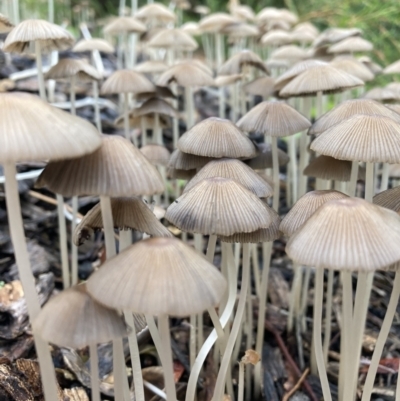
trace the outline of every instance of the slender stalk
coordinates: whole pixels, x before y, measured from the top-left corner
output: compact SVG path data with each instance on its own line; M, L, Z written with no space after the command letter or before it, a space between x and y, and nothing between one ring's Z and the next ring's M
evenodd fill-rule
M244 381L245 365L243 362L239 362L239 369L238 388L238 401L244 401Z
M141 145L142 147L147 145L147 129L145 119L143 116L140 121L141 129Z
M162 135L160 125L160 121L159 114L155 112L154 117L153 138L153 141L157 144L162 145Z
M190 326L189 347L189 354L190 366L193 366L194 363L196 358L196 340L197 322L196 315L191 315L190 318Z
M251 255L253 270L253 279L255 283L255 287L256 295L258 298L260 295L260 288L261 284L260 279L260 267L258 257L258 249L257 244L252 244Z
M72 241L72 254L71 259L72 257L71 266L71 285L76 285L78 282L78 248ZM72 212L71 237L73 237L75 230L77 225L76 222L78 211L78 197L73 195L72 200Z
M374 163L366 163L366 171L365 192L365 200L372 203L374 192Z
M375 347L363 389L362 401L370 401L374 384L374 383L385 343L388 337L390 330L396 311L400 295L400 271L397 271L395 277L389 302L383 322L376 342Z
M48 0L48 20L49 22L54 23L54 0Z
M64 200L62 195L56 193L57 205L58 218L59 232L59 242L61 257L61 261L63 284L63 288L68 288L70 285L69 261L68 254L67 235L67 231L65 218L64 211Z
M220 369L218 374L214 391L214 399L218 401L222 399L227 371L230 366L231 357L234 347L241 325L246 303L246 299L249 283L250 257L250 244L246 243L243 246L243 261L242 282L237 309L232 328L226 347L221 363Z
M218 91L219 97L218 95L219 101L219 117L221 118L225 118L225 88L221 86Z
M76 115L76 107L75 105L76 101L76 97L75 86L76 78L75 76L71 76L70 79L70 102L71 106L70 110L72 115Z
M163 315L158 317L159 329L161 339L163 354L164 352L164 359L165 363L163 367L165 380L165 385L167 397L168 401L176 401L176 389L174 380L173 367L173 363L171 347L170 331L169 328L168 316Z
M20 17L19 4L19 0L12 0L13 10L13 21L15 25L16 25L20 23ZM50 6L50 2L53 0L49 0L49 8Z
M351 196L355 196L356 192L357 181L358 175L358 170L359 166L358 161L352 161L351 174L351 176L348 189L348 195Z
M127 230L121 229L123 230L119 230L119 252L121 252L127 248L131 245L132 245L132 230L127 229Z
M95 122L96 126L99 132L101 133L102 131L102 127L100 111L99 100L99 93L98 82L94 79L92 84L93 88L94 104Z
M146 321L152 338L155 346L159 354L160 360L163 361L162 345L160 336L154 317L151 315L145 315ZM165 363L161 362L162 366L163 365Z
M324 362L322 342L321 334L322 332L322 326L321 322L322 320L323 298L324 270L321 268L317 268L315 276L315 293L313 327L313 333L315 352L316 357L319 376L320 378L323 395L323 399L326 401L332 401L332 398L330 390L327 376L326 367Z
M91 385L91 389L92 401L101 401L100 394L99 379L98 358L97 345L95 344L90 344L89 348L90 356L90 363Z
M302 277L303 275L301 267L294 263L293 264L294 276L293 280L290 300L289 306L288 325L288 329L287 327L288 332L292 332L293 328L294 316L298 314L300 305L299 301L302 285Z
M328 364L328 356L329 348L331 337L331 326L332 306L333 292L334 272L331 268L328 271L327 296L326 294L326 306L325 321L323 351L324 361L326 367Z
M44 78L43 73L42 61L41 48L40 41L36 40L38 41L35 41L35 48L36 64L38 73L39 93L42 100L47 101L46 94Z
M311 268L307 266L305 272L303 283L301 302L300 308L300 320L302 324L302 332L304 333L306 330L306 321L305 319L306 311L308 303L308 293L310 285L311 274L312 270Z
M280 189L279 169L278 158L278 138L276 137L271 137L272 148L273 170L273 182L274 186L273 205L273 209L278 212L279 212Z
M11 163L3 163L4 170L6 202L10 233L14 249L15 257L18 270L23 289L29 316L31 322L34 320L40 311L40 305L39 300L35 286L35 281L31 271L29 256L26 245L18 189L18 184L15 177L17 175L15 164ZM57 384L50 352L48 345L45 341L34 332L34 336L35 346L39 364L44 393L46 400L54 400L58 399L58 395Z
M189 86L185 87L185 101L186 105L187 121L187 130L189 130L195 124L194 117L195 112L193 88Z
M304 195L307 191L307 177L302 174L309 160L309 154L307 148L309 141L309 137L306 131L303 131L300 138L300 151L299 170L300 178L299 183L299 187L298 196L300 197ZM311 106L311 102L309 98L304 98L302 102L303 109L303 113L308 119L310 116Z
M125 93L123 94L124 98L124 135L126 139L130 140L130 136L129 117L129 93Z
M207 248L206 259L211 263L213 263L216 245L217 237L216 235L211 235L210 234Z
M389 164L387 163L383 163L382 170L381 184L380 191L384 191L388 189L389 177Z
M250 284L248 287L247 301L246 332L246 349L253 349L253 310L252 293L252 289ZM245 374L246 380L246 399L249 400L251 399L251 389L252 391L251 382L252 370L251 366L247 366ZM251 269L249 269L249 283L251 283ZM253 248L252 243L250 248Z
M291 179L292 189L291 204L293 204L297 201L298 197L298 170L297 166L296 143L296 135L291 135L288 140L289 148L290 165L291 173L290 175ZM288 182L287 185L289 185Z

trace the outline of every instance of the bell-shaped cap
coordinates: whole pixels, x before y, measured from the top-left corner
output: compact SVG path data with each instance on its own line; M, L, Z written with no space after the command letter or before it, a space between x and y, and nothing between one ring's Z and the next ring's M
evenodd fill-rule
M309 192L304 195L295 203L291 209L283 219L279 227L281 232L288 236L290 236L300 228L320 207L328 201L346 198L348 196L336 190L317 190Z
M359 62L357 59L353 58L343 57L345 58L337 58L329 63L334 67L342 70L360 79L365 82L373 80L375 76L370 69L366 67L363 63Z
M45 79L52 79L57 80L67 78L76 77L80 80L84 81L91 80L100 80L102 77L100 73L93 67L89 64L81 60L69 58L61 59L58 63L51 67L49 71L45 75Z
M328 202L319 208L301 228L292 235L287 244L286 249L288 256L298 263L309 266L339 270L352 270L369 272L384 268L400 260L400 218L395 212L372 204L359 198L347 198Z
M122 317L117 311L106 306L98 302L89 295L86 288L86 284L81 284L66 289L56 296L50 299L45 305L33 323L33 329L45 340L61 347L80 348L90 345L105 342L124 337L128 335L127 328Z
M214 79L215 85L215 86L220 87L231 85L239 81L243 78L242 74L233 74L231 75L226 75L218 76Z
M114 226L120 230L135 230L156 237L171 237L172 235L169 231L157 218L148 206L144 202L140 197L132 197L130 198L111 198L111 206ZM98 203L85 215L74 231L73 240L74 244L78 246L83 244L92 231L101 230L103 225L100 203Z
M250 167L255 170L262 170L270 168L273 168L272 152L271 145L266 143L255 144L259 153L253 158L245 160L245 163ZM278 147L278 165L283 166L287 164L290 159L288 155L282 150Z
M212 158L199 156L185 153L177 149L173 151L168 164L168 167L177 170L195 170L204 167L208 162L212 160Z
M189 191L196 185L203 180L208 178L217 177L229 178L234 180L256 195L261 198L267 198L273 195L273 188L267 183L251 168L241 161L236 159L229 159L223 158L211 161L202 168L187 184L183 193Z
M146 31L146 26L141 22L136 19L136 18L128 16L121 16L115 18L108 24L104 27L104 33L108 34L115 35L126 33L142 33Z
M282 46L271 53L270 60L279 60L288 62L289 64L293 64L302 60L308 58L306 50L298 46L294 45L285 45L287 46Z
M396 213L400 213L400 186L398 186L384 191L374 196L373 201L373 203L379 206L395 211Z
M337 43L342 41L350 37L359 36L363 33L360 29L356 28L328 28L317 37L314 43L313 42L314 47L320 47L325 45Z
M0 14L0 33L7 33L11 31L14 27L14 26L7 17L2 14Z
M256 155L256 150L255 146L251 141L235 124L228 120L215 117L211 117L200 122L194 126L179 138L177 145L178 149L184 152L206 157L219 158L225 157L232 158L249 158Z
M162 74L157 80L157 84L161 86L168 86L171 82L175 82L179 85L184 87L203 86L212 86L214 82L213 78L206 72L201 68L195 64L190 62L184 62L171 67Z
M264 101L255 106L248 112L237 122L237 126L243 130L249 132L255 132L262 133L265 135L275 137L282 137L295 134L309 128L311 125L310 121L296 110L284 102L280 101Z
M58 160L68 158L79 157L96 150L101 144L101 136L93 125L85 120L58 109L41 100L39 97L20 92L0 93L0 163L48 160Z
M113 46L107 41L103 39L99 38L91 38L89 39L83 39L76 43L72 50L74 52L78 53L83 52L87 52L98 51L102 53L108 54L112 54L115 50Z
M134 115L140 117L149 114L159 114L168 116L178 118L178 113L176 109L172 107L169 103L162 99L157 97L152 97L144 102L142 105L134 110Z
M72 159L49 163L38 178L37 186L45 186L55 193L65 196L95 195L117 197L151 195L164 191L164 185L161 177L157 170L143 154L125 138L118 136L111 136L103 135L102 145L97 151L77 159Z
M201 31L198 23L191 21L185 23L181 26L181 30L192 36L197 36L201 35Z
M29 19L23 21L13 28L6 38L3 49L4 51L14 53L23 53L30 50L29 48L31 43L38 41L40 45L41 53L47 53L56 50L63 50L67 49L73 45L74 39L68 31L61 27L44 20L34 19Z
M321 116L312 126L307 133L310 135L318 135L337 124L342 122L347 119L358 114L371 115L379 115L389 117L400 123L400 115L394 112L387 107L371 99L351 99L353 100L348 100L341 103L328 112Z
M366 92L362 97L365 99L369 99L384 102L391 102L395 101L399 99L399 96L392 89L385 87L376 87Z
M160 166L167 166L171 155L169 151L165 146L157 144L149 144L140 148L141 153L145 155L153 165Z
M108 78L103 84L101 88L101 94L110 94L131 93L135 94L145 92L152 92L155 90L154 86L148 78L141 74L131 70L118 70L108 77Z
M274 92L274 87L275 81L273 77L264 76L256 79L248 83L244 87L244 91L248 94L253 95L260 96L266 99L270 97Z
M356 161L371 162L400 163L400 124L387 116L358 114L330 128L318 136L311 144L311 149L321 154L330 156L339 159Z
M136 12L135 17L142 20L149 21L155 20L165 22L171 22L175 21L176 17L174 13L170 9L164 5L159 3L151 3L143 6Z
M258 37L260 33L259 29L255 26L247 23L240 22L233 24L229 25L222 29L221 33L228 35L230 41L236 41L243 38Z
M220 239L221 241L229 243L253 243L268 242L273 241L279 238L281 234L279 227L281 220L279 216L272 208L267 208L272 218L272 222L268 228L262 228L250 233L238 233L231 236L221 236Z
M167 64L161 61L155 60L150 60L137 64L134 68L134 70L139 73L146 74L156 74L161 73L165 71L169 68Z
M315 96L318 92L327 93L334 93L364 85L363 81L343 71L328 65L322 65L310 68L297 76L281 89L279 93L280 96L285 98L293 96Z
M328 52L337 54L342 53L352 53L369 51L373 51L373 44L369 41L358 36L353 36L355 37L350 37L343 40L329 47Z
M226 13L219 12L221 13L214 13L201 19L199 22L199 27L202 32L212 33L216 33L220 31L225 27L238 21L236 18Z
M280 46L292 43L294 40L293 36L288 32L284 30L279 29L275 29L266 33L262 36L260 41L262 45L273 46Z
M399 74L400 72L400 60L397 61L389 65L383 70L383 74Z
M258 55L253 52L249 50L243 50L236 54L226 61L221 67L218 71L219 75L228 75L237 74L241 73L244 66L250 66L260 70L264 72L264 73L268 73L267 68L263 61Z
M246 233L269 227L272 222L270 213L268 211L268 206L264 203L254 194L245 188L234 180L220 177L216 177L206 179L200 182L189 191L186 192L168 207L165 218L184 232L199 233L206 235L230 236L236 233Z
M198 252L178 239L172 238L154 238L141 241L128 248L115 257L109 260L94 274L90 277L87 283L89 292L100 302L110 307L158 316L165 315L181 317L200 313L211 307L217 306L225 292L226 286L226 281L220 272Z
M310 162L308 166L304 169L303 174L307 176L327 180L331 180L343 182L347 182L350 181L351 175L352 162L345 160L339 160L329 156L320 155ZM358 179L365 179L365 168L359 167L358 172Z
M193 51L198 48L198 44L191 36L180 29L168 29L162 30L154 35L147 44L147 46L156 48L175 49L179 49L189 51Z

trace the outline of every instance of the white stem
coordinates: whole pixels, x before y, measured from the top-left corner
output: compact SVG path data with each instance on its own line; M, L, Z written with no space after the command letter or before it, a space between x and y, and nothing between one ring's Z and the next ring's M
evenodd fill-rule
M394 279L392 291L383 322L376 342L375 347L365 382L361 401L370 401L374 384L374 383L385 343L388 337L393 320L395 316L400 294L400 271L397 271ZM396 392L396 398L398 395Z
M121 252L127 248L131 245L132 245L132 231L128 229L129 230L119 230L119 252Z
M374 163L371 163L367 162L366 165L366 171L365 192L365 200L372 203L374 192Z
M288 317L288 329L287 327L288 332L292 332L293 328L294 318L295 314L299 312L299 300L301 292L302 284L302 277L303 275L301 267L294 263L293 264L294 275L292 283L292 288L290 294L289 312Z
M250 284L248 287L247 300L246 321L245 325L246 335L246 350L253 349L253 310L252 293L252 289ZM245 373L246 381L246 399L249 400L251 399L251 383L252 369L250 365L248 365ZM249 283L251 283L251 269L249 269ZM250 247L253 248L253 244L251 244Z
M197 381L204 362L208 354L217 340L218 338L216 329L214 329L204 343L199 352L190 374L186 394L186 401L193 401L195 397ZM230 244L221 243L223 247L225 247L230 267L228 270L228 287L229 297L224 310L220 318L221 325L225 328L229 320L235 305L236 299L236 292L237 284L236 275L233 268L234 263L232 251Z
M167 400L167 396L166 396L165 392L164 392L157 387L151 383L144 380L144 386L155 394L159 396L161 398L165 400Z
M224 87L221 86L218 91L219 97L219 117L221 118L225 118L225 91Z
M155 112L154 117L154 118L153 137L154 138L152 138L155 143L161 145L162 145L162 135L160 127L160 121L159 114Z
M71 266L71 284L72 286L77 284L78 282L78 248L72 241L71 244L72 250L72 254L71 259L72 257ZM76 221L78 212L78 197L73 195L72 200L72 211L71 238L72 238L74 234L77 225Z
M116 249L114 235L114 226L110 198L106 196L100 196L100 203L103 223L104 231L104 237L105 241L106 253L107 260L115 256L116 254Z
M389 177L389 164L387 163L383 163L382 170L381 184L380 191L384 191L388 189Z
M40 312L40 305L38 296L36 291L34 278L32 274L28 251L26 245L18 189L18 184L16 180L16 166L12 163L3 163L4 170L6 202L10 233L14 249L15 258L26 301L29 316L31 323ZM34 332L35 346L39 364L44 393L46 400L54 400L58 399L58 392L56 379L50 351L47 343Z
M194 123L194 113L195 115L194 99L193 88L189 86L185 87L185 101L186 105L187 121L187 130L188 130L193 127Z
M99 93L98 82L95 80L93 80L93 94L95 102L94 103L95 122L97 128L100 133L102 132L102 127L100 110L99 99Z
M300 314L300 320L302 324L302 332L306 332L306 318L305 320L306 311L308 303L308 294L310 283L312 269L311 268L307 266L305 272L303 283L302 293L301 297Z
M72 115L76 115L76 111L75 102L76 98L75 85L76 78L75 76L71 76L70 79L70 102L71 106L70 110Z
M215 36L215 51L216 51L215 55L215 59L217 72L222 65L223 63L223 57L222 50L223 52L222 45L223 47L222 41L223 43L223 38L222 34L216 33Z
M163 361L163 356L162 351L162 347L160 335L155 321L154 317L150 315L145 315L146 321L148 325L151 336L153 340L155 346L158 352L160 360ZM162 361L162 365L165 365L164 364Z
M124 93L124 135L126 139L130 140L129 114L129 95L128 93Z
M14 0L12 1L13 7L13 21L15 25L18 25L20 22L19 2L19 0ZM49 7L50 5L50 1L52 0L49 0Z
M70 287L70 279L68 254L67 235L67 231L65 218L64 211L64 200L62 195L56 194L57 204L58 217L59 233L59 243L61 258L61 262L63 283L64 289Z
M258 249L257 244L252 244L251 255L253 270L253 278L255 283L255 287L256 295L258 298L260 295L260 289L261 285L260 278L260 267L258 257Z
M49 22L54 23L54 0L48 0L48 18Z
M217 237L216 235L210 235L209 238L206 256L206 259L211 263L213 263L216 245Z
M303 131L300 138L300 151L299 170L300 178L299 183L299 187L298 196L300 197L304 195L307 191L307 176L304 175L303 172L308 163L309 159L309 154L307 149L309 141L309 137L306 131ZM303 108L303 114L308 118L310 118L311 102L309 98L304 98L301 103Z
M278 138L276 137L271 137L272 148L273 170L273 182L274 186L273 205L273 209L278 212L279 212L280 189L279 169L278 158Z
M245 365L243 362L239 362L239 370L238 389L238 401L244 401L244 377Z
M324 361L321 335L322 331L322 326L321 322L322 320L323 298L324 272L323 268L317 268L315 276L315 291L314 306L313 329L313 335L315 350L315 354L317 362L319 376L320 378L324 401L332 401L332 397L330 391L326 368Z
M164 372L165 384L166 392L168 401L176 401L176 390L174 378L173 367L173 362L172 355L170 334L168 316L164 315L158 317L159 330L162 344L162 350L164 354L164 361L165 363L163 367Z
M95 344L90 344L89 348L90 356L90 365L91 383L91 387L92 401L101 401L100 394L99 380L98 357L97 345Z
M142 117L140 121L141 127L141 145L142 147L147 145L147 131L146 122L144 117Z
M323 354L324 358L325 366L328 366L328 356L329 348L331 337L331 322L332 308L333 290L334 272L331 268L328 271L328 279L327 288L326 303L325 324L325 328L323 350Z
M189 352L190 366L193 366L194 363L196 358L196 338L197 324L196 315L191 315L190 318L190 326L189 347Z
M292 204L297 201L298 197L298 170L296 150L296 137L297 136L293 135L289 137L289 153L290 161L291 177L292 191L291 202ZM286 184L289 185L289 183ZM290 206L292 205L287 205Z
M231 357L238 334L241 327L241 324L244 313L246 303L246 299L249 283L250 257L250 244L246 243L243 246L243 261L242 282L237 309L232 328L226 347L221 363L220 369L218 374L214 391L214 400L220 400L222 399L227 371L230 366Z
M356 189L358 176L358 172L359 166L358 161L352 161L351 174L351 176L348 189L348 195L354 197L356 193Z
M38 74L39 91L41 99L45 101L47 101L46 95L44 78L43 73L42 61L41 48L40 41L36 40L38 41L35 41L35 48L36 62Z

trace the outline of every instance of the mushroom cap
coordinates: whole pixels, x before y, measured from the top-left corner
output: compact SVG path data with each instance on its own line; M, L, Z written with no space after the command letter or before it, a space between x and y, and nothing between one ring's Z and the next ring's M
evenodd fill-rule
M102 77L100 73L96 69L86 62L77 59L67 58L66 59L62 59L55 65L51 67L49 71L45 75L45 79L52 79L57 80L66 78L70 78L76 76L80 80L84 81L91 80L100 80Z
M165 188L161 177L157 170L143 154L127 140L123 137L103 135L102 145L97 151L77 159L72 159L49 163L39 177L36 186L45 186L54 192L66 196L95 195L117 197L160 194Z
M113 46L107 41L103 39L99 38L91 38L89 39L83 39L76 43L72 50L74 51L72 52L89 52L96 51L96 50L102 53L108 54L112 54L115 50Z
M256 149L254 145L251 141L235 124L228 120L215 117L211 117L198 123L180 137L177 144L178 149L184 152L206 157L219 158L225 157L232 158L249 158L256 155Z
M154 35L147 44L147 46L157 48L167 48L180 49L190 51L195 51L198 47L198 43L187 33L180 29L174 28L176 29L168 29L162 30Z
M123 230L135 230L152 236L161 237L171 237L172 235L168 229L160 222L145 202L140 197L133 197L129 198L111 198L111 205L114 227ZM76 228L73 235L73 243L78 246L83 244L92 230L99 230L103 228L103 223L100 202L86 214Z
M7 33L11 31L14 27L14 26L7 17L2 14L0 14L0 33Z
M134 110L134 115L140 117L149 114L159 114L168 116L178 118L178 113L176 109L172 107L169 103L162 99L157 97L152 97L144 102L142 105Z
M214 79L215 85L215 86L220 87L231 85L241 80L243 76L242 74L233 74L231 75L226 75L218 76Z
M169 167L167 171L167 176L171 179L175 179L188 180L192 178L196 175L197 171L196 169L187 170L181 169L177 169L170 167Z
M131 93L135 94L145 92L154 92L155 88L153 84L143 75L134 71L130 70L118 70L111 74L108 78L103 84L101 88L101 94L110 94Z
M271 77L266 76L257 78L250 82L244 85L244 92L252 95L256 95L260 96L264 98L269 98L274 92L275 79Z
M337 124L342 122L347 119L358 114L373 115L379 115L389 117L400 123L400 115L380 103L370 99L351 99L341 103L328 112L322 115L311 127L308 132L309 135L318 135Z
M311 149L318 153L334 157L335 159L369 162L400 163L400 124L391 118L380 115L371 115L357 114L337 124L320 134L311 144Z
M199 27L199 24L195 22L191 21L185 23L181 26L181 30L192 36L198 36L202 33Z
M373 201L373 203L379 206L395 211L396 213L400 213L400 187L398 186L384 191L374 196Z
M310 162L308 166L304 169L303 174L304 175L321 179L328 180L333 180L337 181L346 182L350 181L351 175L352 162L345 160L339 160L329 156L321 155ZM359 179L365 179L365 170L359 167L358 176Z
M164 145L154 144L149 144L140 148L141 153L144 154L151 163L157 166L167 166L171 155L169 151Z
M398 95L392 90L390 88L384 87L376 87L366 92L362 97L362 98L367 99L386 102L396 101L398 99Z
M226 34L228 35L229 39L234 41L243 38L253 37L257 37L260 33L259 29L256 26L249 24L241 22L231 24L225 27L221 30L221 33Z
M294 45L285 45L287 46L282 46L272 52L270 58L272 60L284 60L292 64L303 60L308 57L306 50L298 46Z
M314 47L319 47L330 44L336 43L344 40L350 37L356 36L360 36L362 32L359 28L328 28L317 37L313 44Z
M261 170L271 168L273 167L272 152L271 145L266 143L256 144L258 150L258 154L254 157L244 161L250 167L255 170ZM290 158L285 152L278 148L278 165L281 166L285 165L289 162Z
M177 170L195 170L204 167L208 162L212 160L212 158L200 156L189 154L183 152L176 148L171 155L170 159L168 163L168 167Z
M143 122L145 127L153 127L155 123L155 114L149 114L141 116L137 116L135 113L135 109L129 113L129 123L130 127L135 127L141 129ZM165 117L161 115L159 119L160 128L165 129L171 126L169 118ZM118 127L123 127L124 119L123 115L116 118L113 124Z
M175 14L164 5L159 3L150 3L139 8L139 9L135 15L136 18L143 20L158 20L164 22L172 22L176 20Z
M175 82L179 85L184 87L203 86L212 86L214 82L213 78L206 72L201 68L195 64L190 62L184 62L171 67L162 74L160 76L157 81L157 84L161 86L168 86L171 82Z
M73 36L67 31L61 27L44 20L34 19L29 19L23 21L13 28L6 38L3 49L4 51L14 53L20 53L29 52L30 43L39 41L42 53L47 53L56 50L64 50L72 46L74 42Z
M249 132L257 132L262 133L267 136L276 137L282 137L296 134L297 133L309 128L311 125L310 121L295 109L282 101L264 101L255 106L248 112L237 122L237 126L243 130Z
M383 70L383 74L399 74L400 72L400 60L397 61L389 65Z
M284 30L280 29L275 29L266 33L262 36L260 41L262 45L267 45L280 46L292 43L294 40L292 34Z
M115 257L109 260L94 274L90 277L87 283L89 292L99 301L111 307L145 314L158 315L167 315L181 317L199 313L211 307L217 306L225 292L226 286L226 281L220 272L198 252L181 241L174 238L154 238L141 241L128 248Z
M369 51L373 50L373 44L370 42L360 37L356 36L355 37L351 37L344 39L329 47L328 52L331 53L345 53L362 52Z
M241 73L244 66L251 66L260 70L267 74L268 74L267 68L263 61L258 55L253 52L249 50L243 50L229 58L220 68L218 72L220 76L221 75L228 75L237 74Z
M328 65L321 65L319 66L312 67L297 76L281 89L279 93L280 97L303 96L313 96L319 92L328 93L334 93L364 85L363 81L343 71Z
M384 268L400 260L400 218L395 212L372 204L359 198L346 198L328 202L321 206L305 224L291 236L286 247L287 254L296 262L305 265L338 270L355 270L368 272Z
M36 96L20 92L0 93L0 163L51 160L57 160L82 156L95 150L101 145L101 136L93 125L81 118L77 117L48 104Z
M334 67L344 71L360 79L365 82L373 80L375 76L365 65L356 59L352 58L338 58L330 62L330 65Z
M307 193L300 198L282 220L279 229L287 236L292 236L320 207L328 201L346 198L348 196L336 190L315 190Z
M165 71L169 68L167 64L161 61L155 60L150 60L137 64L134 68L135 72L146 74L146 73L150 74L155 73L161 73Z
M216 33L222 30L226 26L237 22L237 18L234 17L226 13L214 13L203 18L199 22L199 27L202 32Z
M52 298L46 303L33 323L33 329L45 340L61 347L81 348L93 344L107 342L117 338L121 338L127 336L127 329L123 318L114 310L107 307L93 299L87 291L85 283L66 289L56 296Z
M260 198L267 198L273 195L273 188L266 182L251 168L241 161L236 159L231 159L223 158L221 159L213 160L208 163L187 183L183 193L185 193L189 191L202 180L214 177L220 177L232 179L237 182Z
M272 222L271 216L268 210L268 206L264 203L253 193L234 180L219 177L205 179L194 186L191 190L186 192L172 203L168 208L165 217L169 221L183 231L208 235L229 236L238 233L247 233L255 231L261 228L268 228Z
M108 24L104 27L104 33L109 34L115 35L123 33L142 33L146 31L146 26L135 18L130 16L121 16L115 18Z

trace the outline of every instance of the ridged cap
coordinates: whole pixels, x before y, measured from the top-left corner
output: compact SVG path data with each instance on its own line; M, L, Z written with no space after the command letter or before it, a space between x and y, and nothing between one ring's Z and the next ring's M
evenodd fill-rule
M321 116L311 127L308 132L309 135L318 135L337 124L349 118L358 114L371 115L379 115L389 117L399 122L400 124L400 115L381 104L371 99L351 99L341 103L328 112Z
M100 80L102 77L100 73L93 67L89 64L81 60L76 59L66 58L67 59L62 59L48 71L45 75L45 79L52 79L57 80L66 78L70 78L76 76L80 80L84 81L89 80Z
M227 26L238 21L236 18L226 13L219 12L221 13L214 13L201 19L199 22L199 27L202 32L218 32Z
M400 60L397 61L389 65L383 70L383 74L399 74L400 72Z
M366 92L362 97L365 99L370 99L385 102L397 101L398 97L394 91L389 88L385 87L376 87Z
M369 51L373 50L373 44L367 40L364 39L358 36L353 36L355 37L350 37L343 40L329 47L328 52L331 53L352 53Z
M146 31L146 26L141 22L136 19L137 18L126 16L121 16L115 18L108 24L104 27L104 33L109 34L115 35L123 33L142 33Z
M175 21L176 17L175 14L164 5L159 3L151 3L143 6L139 8L139 9L135 15L136 18L144 20L157 20L166 22L170 22Z
M14 27L14 26L7 17L2 14L0 14L0 33L7 33L11 31Z
M270 226L272 220L265 204L254 194L232 179L216 177L201 181L189 191L186 192L168 207L165 218L177 227L183 231L194 233L200 233L204 235L217 235L228 236L238 233L246 233L255 231L261 228L266 228Z
M20 92L0 93L0 163L51 160L57 160L82 156L95 150L101 145L101 136L93 125L83 119L54 107L43 101L39 97Z
M311 149L318 153L334 157L338 159L368 162L400 163L400 124L392 119L388 117L376 115L366 115L358 114L332 127L317 137L311 144Z
M39 177L36 186L45 186L55 193L62 194L63 196L100 195L115 197L149 195L160 193L165 189L161 177L156 169L143 154L126 139L118 136L111 136L103 135L102 146L95 152L77 159L72 159L49 163Z
M155 114L155 113L172 117L178 118L178 113L176 109L172 107L169 103L162 99L157 97L152 97L144 102L142 105L134 110L134 116L141 116L149 114Z
M52 298L45 305L33 323L33 329L45 340L61 347L68 347L78 349L93 344L107 342L117 338L121 338L127 336L128 332L122 316L119 315L116 310L111 309L95 301L88 293L86 289L86 284L81 284L76 286L66 289L56 296Z
M47 53L56 50L63 50L67 49L73 45L74 39L70 33L61 27L44 20L28 19L20 23L8 34L4 44L3 50L6 52L17 53L22 53L30 51L29 47L31 42L40 41L41 53Z
M285 45L287 46L282 46L271 53L270 59L273 60L284 60L290 63L295 63L300 61L308 57L306 50L298 46L294 45Z
M262 96L260 97L267 98L269 97L273 94L275 81L272 77L265 76L265 77L256 78L256 79L248 83L244 86L244 90L247 94Z
M188 131L182 135L178 141L177 146L180 150L184 152L206 157L219 158L225 157L232 158L249 158L256 155L256 150L255 146L251 141L235 124L228 120L215 117L211 117L200 122L194 126Z
M347 38L354 36L359 36L363 33L360 29L356 28L328 28L317 37L314 43L313 42L314 47L319 47L330 44L336 43L344 40Z
M118 70L108 77L108 78L103 84L101 88L101 94L110 94L131 93L135 94L145 92L154 92L155 88L153 84L143 75L134 71L130 70Z
M190 35L183 31L175 28L176 29L164 29L157 33L151 38L147 44L147 46L157 48L167 48L179 49L189 51L193 51L198 48L198 44Z
M325 203L289 240L286 247L287 255L298 263L305 265L338 270L355 270L368 272L384 268L400 260L400 218L395 212L379 207L359 198L346 198Z
M256 195L261 198L267 198L273 195L273 188L262 179L256 172L241 161L234 159L229 159L223 158L211 161L202 168L187 184L183 193L185 193L189 191L202 180L209 178L218 177L228 178L234 180Z
M286 236L290 236L300 228L320 207L328 201L346 198L348 196L338 191L330 190L318 190L309 192L304 195L296 202L288 213L283 219L280 225L280 231L284 233Z
M373 203L379 206L395 211L396 213L400 213L400 188L398 185L397 187L386 190L374 196L373 201Z
M329 65L323 65L310 68L297 76L286 85L279 93L280 97L303 96L310 96L314 95L318 92L329 93L336 93L346 89L350 89L355 87L364 85L363 81L347 73Z
M145 74L160 73L164 72L165 71L169 68L167 64L161 61L155 60L149 60L143 62L136 65L135 64L134 70L137 72Z
M261 38L260 42L264 45L280 46L292 43L294 40L291 34L291 33L288 32L284 30L278 29L274 29L264 34Z
M258 153L256 157L249 159L244 162L250 167L255 170L261 170L271 168L273 167L272 152L271 145L266 143L261 143L256 145ZM289 162L290 158L285 152L278 148L278 165L281 166L285 165Z
M94 274L89 278L87 285L90 292L97 300L111 307L141 313L161 316L166 315L182 317L202 312L211 307L217 306L225 292L226 282L221 273L199 253L178 239L172 238L154 238L141 241L128 248L115 257L109 260Z
M169 161L168 166L170 168L178 170L195 170L204 167L208 162L212 160L212 158L199 156L191 154L184 153L178 149L175 149L172 154Z
M164 145L154 144L149 144L140 148L141 153L145 155L150 162L154 165L159 166L167 166L171 155L169 151Z
M334 60L329 64L332 66L348 73L360 79L365 82L373 80L375 76L364 64L353 58L339 58Z
M255 106L248 112L237 122L237 126L243 130L249 132L255 132L262 133L265 135L275 137L282 137L295 134L309 128L311 125L310 121L292 107L281 101L264 101Z
M212 86L214 82L213 78L206 72L201 68L193 63L189 62L185 62L171 67L162 74L157 80L157 84L161 86L168 86L171 82L175 82L179 85L184 87L203 86Z
M262 59L258 55L253 52L249 50L243 50L229 58L221 67L218 72L219 75L227 75L238 74L242 72L242 68L247 65L259 69L265 73L269 73Z
M98 51L102 53L108 54L112 54L115 50L113 46L107 41L103 39L99 38L92 38L88 39L83 39L76 43L72 50L74 52L89 52L97 50Z
M172 235L168 229L160 222L148 206L144 202L140 197L133 197L131 198L111 198L111 204L114 227L123 230L135 230L156 237L171 237ZM93 230L102 230L103 224L100 202L85 215L74 231L73 240L74 244L78 246L83 244Z

